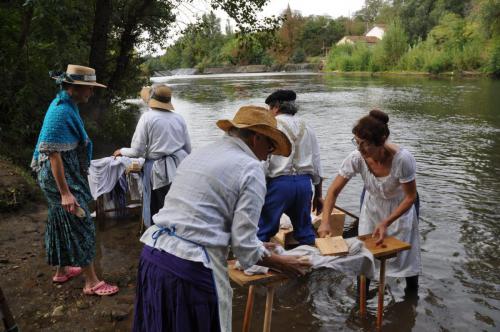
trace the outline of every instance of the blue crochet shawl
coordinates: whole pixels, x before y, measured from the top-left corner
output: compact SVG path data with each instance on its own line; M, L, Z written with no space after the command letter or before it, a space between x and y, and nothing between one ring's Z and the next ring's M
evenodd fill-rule
M31 166L35 171L39 170L42 162L47 159L48 152L60 152L73 150L80 145L86 148L87 156L87 168L90 162L92 154L92 144L86 132L77 106L66 91L61 90L56 97L51 103L45 116L41 131L39 135L33 156Z

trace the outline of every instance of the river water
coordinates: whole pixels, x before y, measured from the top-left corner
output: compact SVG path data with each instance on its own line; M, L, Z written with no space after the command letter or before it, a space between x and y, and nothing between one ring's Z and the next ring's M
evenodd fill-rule
M165 79L174 91L173 102L177 112L183 115L188 125L194 149L214 140L222 134L214 122L222 118L231 118L240 106L252 104L264 106L264 98L276 88L294 89L298 95L299 113L316 131L321 151L321 160L326 178L324 192L331 182L344 158L353 150L351 129L356 120L375 107L387 112L390 117L391 140L411 151L417 160L417 185L421 200L421 214L419 228L421 234L423 270L418 298L404 299L404 281L389 279L385 298L384 331L498 331L500 327L500 251L497 244L500 233L500 82L487 79L436 79L413 77L381 78L309 74L263 74L175 77ZM332 271L319 271L279 288L275 297L272 331L369 331L375 328L376 296L368 301L368 319L360 320L357 315L354 279ZM338 205L357 214L362 184L359 177L351 180L341 195ZM241 328L246 295L244 290L235 289L233 322L236 331ZM256 331L261 329L265 293L259 293L256 299L253 326Z

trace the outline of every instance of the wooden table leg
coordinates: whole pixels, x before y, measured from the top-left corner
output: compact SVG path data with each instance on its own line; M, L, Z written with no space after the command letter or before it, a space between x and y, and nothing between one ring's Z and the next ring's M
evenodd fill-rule
M247 332L250 330L250 326L253 312L254 294L254 285L250 285L248 291L248 295L245 309L242 332Z
M360 275L359 290L359 299L360 313L360 317L363 318L366 316L366 279L365 275Z
M380 331L382 326L383 312L384 301L385 281L385 266L386 260L387 259L384 258L380 259L380 273L379 282L378 297L377 318L377 322L376 326L378 331Z
M102 195L98 197L96 201L96 219L99 221L103 219L104 218L103 213L104 215L104 210L103 195Z
M274 290L274 286L268 286L267 288L266 301L265 312L264 321L263 332L270 332L271 328L272 308L273 304Z

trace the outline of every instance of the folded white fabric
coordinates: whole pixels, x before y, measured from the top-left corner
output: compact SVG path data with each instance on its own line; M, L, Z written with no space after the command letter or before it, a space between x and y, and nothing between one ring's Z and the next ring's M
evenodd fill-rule
M236 261L235 266L235 268L239 270L243 270L244 273L246 275L252 276L253 275L263 274L267 274L269 270L269 268L267 267L256 265L254 265L249 268L244 270L240 264L239 261Z
M350 253L346 256L322 256L317 248L309 245L303 245L290 250L284 250L281 246L277 246L272 252L282 255L289 255L307 257L312 265L312 269L327 268L339 271L349 275L358 275L363 274L367 277L372 279L375 274L375 264L373 256L364 246L362 241L356 238L348 238L346 240ZM268 273L269 269L265 267L255 265L243 272L248 275L263 274ZM236 262L235 268L242 269L238 262Z
M88 177L89 185L93 198L96 199L103 194L111 192L119 179L124 172L127 166L128 166L134 161L138 162L142 166L144 163L144 158L130 158L121 156L116 158L112 157L107 157L90 161L89 173Z

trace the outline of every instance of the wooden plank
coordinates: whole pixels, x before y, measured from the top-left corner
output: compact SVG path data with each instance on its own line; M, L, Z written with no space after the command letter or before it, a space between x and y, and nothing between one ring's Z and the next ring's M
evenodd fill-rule
M236 261L232 260L233 261L228 261L228 273L231 280L235 282L240 286L255 285L265 285L278 282L284 281L288 279L288 278L285 274L276 272L270 270L267 274L263 275L257 275L249 276L245 275L243 271L236 269L234 265Z
M340 256L347 255L349 251L346 241L340 236L335 236L337 237L316 238L315 242L322 256Z
M385 237L381 245L376 245L376 239L372 237L371 233L357 237L362 241L363 241L365 246L374 256L376 258L384 257L397 254L398 252L411 249L411 245L405 242L401 241L396 238L391 236Z
M342 236L344 228L345 218L346 214L338 209L334 209L331 214L329 218L329 220L331 231L331 236L333 237L338 236ZM322 214L320 214L311 220L315 229L319 227L322 218Z
M295 243L299 243L294 239L293 234L293 229L279 229L278 233L271 239L271 243L272 242L280 244L283 248L286 248L288 244L289 245Z

